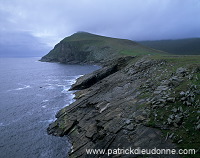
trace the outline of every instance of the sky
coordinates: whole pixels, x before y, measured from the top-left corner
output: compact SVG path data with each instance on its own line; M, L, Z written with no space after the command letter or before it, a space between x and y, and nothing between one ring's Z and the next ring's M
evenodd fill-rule
M119 38L130 39L135 41L148 40L173 39L200 37L200 0L0 0L0 53L21 54L36 55L40 56L45 54L54 47L54 45L65 37L70 35L79 31L83 31L106 36Z

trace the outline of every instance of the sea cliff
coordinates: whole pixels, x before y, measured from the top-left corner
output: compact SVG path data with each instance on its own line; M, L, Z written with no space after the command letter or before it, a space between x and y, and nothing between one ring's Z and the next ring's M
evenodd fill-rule
M88 58L83 60L74 59L70 59L69 63L74 63L74 61L80 63L89 63L93 62L102 63L102 68L90 74L80 77L74 85L72 85L71 90L80 90L75 92L75 97L76 101L59 111L56 116L57 120L49 125L47 130L50 135L61 136L68 135L72 142L73 148L69 154L70 157L108 157L108 154L87 154L85 149L127 149L132 148L151 149L155 148L160 149L167 149L190 148L198 150L200 143L199 135L200 125L200 108L199 104L200 94L200 83L199 79L200 75L200 61L198 56L171 56L157 55L158 51L151 54L152 49L147 50L141 46L140 50L147 51L148 55L141 51L141 55L134 54L135 44L126 55L118 53L112 55L112 58L107 58L100 62L100 58L93 60ZM137 155L114 154L109 157L137 157L142 154ZM44 61L59 61L60 59L54 59L49 55L41 59ZM180 157L176 154L174 155L158 155L162 157ZM67 63L68 59L66 55L63 61ZM147 155L147 157L158 157L155 155ZM64 54L68 54L67 50Z
M143 55L148 54L157 54L164 53L164 52L145 47L133 41L125 39L120 39L102 36L97 35L85 32L79 32L65 38L55 45L54 49L51 50L48 54L41 58L41 61L50 62L58 62L70 64L98 64L102 65L102 64L112 60L121 56L143 54Z

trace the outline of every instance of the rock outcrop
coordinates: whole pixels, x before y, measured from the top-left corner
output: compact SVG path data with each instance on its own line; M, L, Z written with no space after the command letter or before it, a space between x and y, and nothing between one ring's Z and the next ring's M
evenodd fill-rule
M153 56L151 51L159 53L161 52L143 47L132 41L126 40L116 39L84 33L77 33L63 40L48 54L40 60L47 61L67 63L93 63L102 65L102 68L90 74L80 77L70 90L80 90L75 92L75 97L76 101L58 112L56 116L57 120L49 125L48 129L48 133L56 136L62 136L66 135L70 137L73 147L69 155L71 158L78 157L108 157L108 154L87 154L85 149L104 149L105 153L109 149L137 149L138 147L142 149L164 149L187 148L194 149L199 153L200 139L199 135L200 127L200 83L199 79L200 75L200 67L199 58L175 56ZM136 155L119 154L114 153L110 157L137 157L142 154ZM180 157L176 154L174 155L159 155L159 157ZM158 155L145 155L148 157L158 157ZM139 57L135 55L141 53Z
M48 133L58 136L62 136L67 135L71 138L73 149L70 154L70 157L99 157L99 155L86 155L86 149L101 149L134 148L152 149L153 148L164 149L177 148L170 139L166 139L159 130L151 127L148 124L150 117L151 107L145 106L148 102L149 105L153 102L152 97L141 97L145 90L142 88L147 81L155 75L155 69L160 69L158 68L166 62L159 60L151 60L147 57L143 57L142 59L132 58L127 59L127 56L126 59L119 59L118 62L121 61L119 65L123 65L113 71L104 76L94 80L99 74L103 74L109 71L110 72L110 66L107 66L85 77L79 78L77 82L72 86L72 90L81 88L83 90L75 92L77 101L59 111L56 116L57 120L50 125L48 129ZM150 88L154 91L159 91L164 93L169 87L152 85ZM166 155L163 157L180 157L177 155ZM175 100L169 97L165 99L170 102ZM117 155L121 157L130 157L130 155ZM106 153L105 155L101 155L101 157L107 157ZM131 157L136 157L139 155L131 155ZM117 67L114 63L111 67ZM91 84L88 83L92 80Z
M43 57L42 57L41 61L50 62L58 62L70 64L85 64L83 63L92 64L102 64L109 61L119 57L119 56L123 56L128 54L130 55L134 55L134 53L138 54L138 52L146 54L152 54L152 53L156 54L163 53L163 52L149 48L143 46L133 41L122 39L113 38L102 36L97 35L84 32L79 32L67 37L58 43L48 54Z

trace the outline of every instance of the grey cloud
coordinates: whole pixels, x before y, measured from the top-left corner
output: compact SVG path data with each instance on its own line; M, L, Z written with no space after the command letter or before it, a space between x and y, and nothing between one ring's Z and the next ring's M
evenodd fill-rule
M0 18L1 22L0 27L0 34L5 31L20 32L25 32L39 39L43 42L52 46L58 42L63 38L77 31L85 31L98 34L115 37L132 39L133 40L144 40L167 39L195 37L200 37L200 17L199 19L200 11L200 4L199 0L124 0L126 1L118 0L39 0L33 0L29 1L23 0L10 0L8 1L0 0Z
M6 32L4 33L5 34L1 33L0 44L0 57L17 57L32 56L36 56L40 57L46 54L51 48L37 38L26 32Z

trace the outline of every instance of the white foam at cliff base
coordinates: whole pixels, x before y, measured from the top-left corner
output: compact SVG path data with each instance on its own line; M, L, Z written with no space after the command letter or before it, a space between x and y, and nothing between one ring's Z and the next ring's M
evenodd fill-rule
M50 123L51 123L55 121L57 119L51 119L47 120L39 121L39 123L47 123L45 122Z
M60 92L63 93L68 93L70 88L71 87L66 87L64 86L62 91Z

